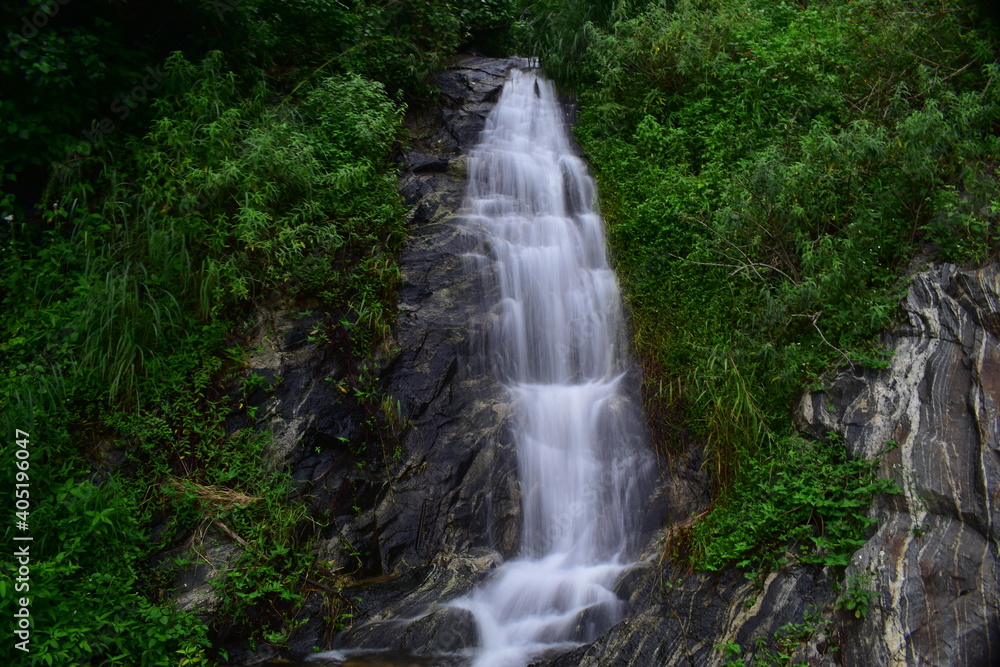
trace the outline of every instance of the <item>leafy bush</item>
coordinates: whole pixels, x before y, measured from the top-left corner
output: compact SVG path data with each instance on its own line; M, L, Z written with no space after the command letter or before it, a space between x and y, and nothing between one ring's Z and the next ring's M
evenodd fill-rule
M692 556L704 569L717 570L734 563L741 567L767 570L791 558L824 566L845 567L853 554L867 540L866 531L874 521L866 515L872 498L881 493L896 493L901 490L890 480L877 477L878 461L848 458L842 442L835 440L825 443L807 441L792 437L775 444L776 457L746 457L742 474L729 490L727 500L733 501L725 509L711 512L692 528Z
M864 618L872 601L880 596L880 592L873 588L873 577L871 571L852 572L835 603L835 607L852 614L857 618Z
M581 2L574 0L530 0L523 3L525 20L521 24L518 39L525 55L536 57L543 63L546 73L559 83L572 86L592 72L588 67L589 63L584 57L593 40L594 26L605 26L615 13L615 3L608 0Z
M34 186L45 179L52 163L61 163L75 152L87 153L103 144L104 135L138 131L151 115L146 99L154 94L159 82L157 72L168 53L179 48L198 58L211 48L223 48L245 60L254 40L248 32L253 1L216 3L188 0L152 4L138 0L92 0L86 3L33 0L13 0L0 7L0 24L5 26L0 57L0 85L5 93L0 103L0 162L8 188L22 174L17 190L22 206L34 204Z
M68 479L45 495L31 516L32 534L40 538L31 543L30 605L33 627L29 647L36 664L58 665L91 664L96 655L111 663L125 661L130 664L172 666L202 655L208 644L206 627L192 615L155 605L135 592L139 585L144 537L130 507L113 485L95 486L90 481ZM11 587L4 590L4 607L16 596ZM2 648L12 660L17 654L9 645Z
M311 566L308 548L302 548L309 524L301 501L291 499L292 480L267 468L264 440L247 430L227 437L222 422L234 407L217 392L239 354L226 350L223 334L251 299L279 290L291 296L304 287L323 293L330 309L342 313L355 340L371 353L387 332L399 273L394 257L404 237L402 212L387 156L400 137L401 111L378 84L353 74L320 78L281 100L260 81L247 94L216 52L194 64L178 53L167 59L150 129L142 138L114 135L90 154L77 154L61 168L43 210L34 217L12 215L0 275L2 356L0 398L5 431L28 430L37 443L32 462L32 534L49 536L32 547L34 648L43 664L119 663L142 665L196 664L205 658L207 627L161 600L172 585L170 571L147 566L152 554L172 540L224 524L245 551L219 585L225 612L244 619L253 605L256 622L247 631L276 638ZM111 465L102 458L108 449L123 453L129 460ZM6 603L14 592L6 569L0 587ZM13 659L9 643L0 656Z
M510 0L409 0L396 3L362 2L354 7L355 38L341 59L346 68L385 83L391 89L428 96L432 90L427 84L428 76L441 68L466 41L474 30L501 29L512 22L514 17L514 2Z
M505 46L510 40L506 33L514 20L515 0L406 0L388 3L371 0L356 0L350 3L307 0L259 0L254 4L263 58L282 64L293 63L322 69L329 66L342 73L352 72L383 83L390 91L425 97L434 91L428 77L443 67L459 47L470 41L475 34L506 55Z
M979 262L996 255L998 186L992 174L999 143L994 130L1000 115L994 36L958 1L917 8L901 0L793 3L746 0L680 0L664 5L618 6L608 21L588 23L586 53L573 67L582 105L577 134L597 173L612 249L634 316L635 339L647 369L647 399L664 432L696 432L703 443L713 472L719 513L738 512L742 503L760 495L760 461L795 455L787 413L798 391L836 365L885 365L877 335L891 324L910 260L917 254L958 262ZM722 525L721 514L700 530Z
M5 91L0 106L0 163L4 193L0 197L0 213L29 210L37 201L53 164L61 164L75 154L86 155L103 148L107 138L143 134L154 113L149 100L159 93L164 62L176 50L197 61L213 49L226 51L232 65L253 78L257 66L268 66L268 72L290 87L321 72L346 74L352 72L383 83L393 92L428 94L433 90L428 80L472 34L494 33L493 42L506 44L506 31L514 20L514 0L418 0L388 3L365 0L344 3L331 0L180 0L153 4L132 0L93 0L86 3L33 0L15 0L0 7L0 24L6 25L0 57L0 86Z

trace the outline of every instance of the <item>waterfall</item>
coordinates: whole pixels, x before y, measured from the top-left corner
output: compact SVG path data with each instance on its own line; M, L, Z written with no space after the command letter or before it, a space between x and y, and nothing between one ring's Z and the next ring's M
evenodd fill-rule
M574 154L554 86L531 69L513 69L475 149L469 156L465 217L470 233L481 235L490 254L473 262L499 300L491 306L482 362L496 373L509 395L513 411L523 515L521 553L517 559L502 564L484 583L450 605L471 611L481 636L474 667L521 667L537 657L594 640L622 616L622 603L612 588L629 563L628 538L636 534L640 505L650 471L639 410L622 390L628 366L618 285L608 261L602 220L596 211L594 184L581 159Z

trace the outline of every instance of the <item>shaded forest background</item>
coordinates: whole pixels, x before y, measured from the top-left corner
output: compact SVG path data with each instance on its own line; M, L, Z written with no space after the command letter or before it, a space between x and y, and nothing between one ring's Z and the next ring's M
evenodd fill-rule
M995 30L977 6L958 1L826 0L803 3L744 0L577 2L570 0L179 0L160 2L59 0L4 3L0 67L0 218L0 413L5 461L16 461L15 428L29 432L32 664L199 665L223 659L211 645L216 628L172 605L168 582L190 561L152 567L154 553L214 521L223 522L249 544L237 565L219 579L220 625L239 627L251 641L283 644L307 578L335 588L343 581L315 562L308 545L320 518L308 516L289 476L267 468L267 431L250 427L227 436L223 420L266 380L241 374L244 346L235 332L255 302L318 300L349 354L369 360L389 338L406 227L391 156L405 141L405 109L434 103L433 76L461 49L535 56L581 108L576 133L597 175L614 258L629 301L651 423L665 455L697 446L713 476L713 503L674 555L702 568L764 571L789 559L840 566L864 537L866 503L892 485L874 477L871 463L848 460L839 444L808 442L792 432L788 411L797 393L840 365L885 365L878 334L891 325L908 275L932 260L977 264L997 258L1000 199L996 179L1000 101ZM371 377L349 389L374 404L372 430L389 418L391 403ZM5 566L0 582L4 610L14 608L14 570ZM14 498L15 467L2 480L3 497ZM4 644L0 656L9 661L23 657ZM3 527L6 545L17 532L12 520Z

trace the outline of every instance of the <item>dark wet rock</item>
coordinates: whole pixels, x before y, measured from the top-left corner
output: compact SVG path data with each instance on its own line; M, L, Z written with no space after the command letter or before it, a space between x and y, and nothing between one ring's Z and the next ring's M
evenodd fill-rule
M414 141L411 151L424 152L439 156L446 154L453 156L465 153L474 146L485 123L486 116L498 99L506 73L510 68L524 64L520 59L496 59L471 56L461 56L456 66L440 74L436 80L441 92L439 105L419 113L411 114L409 120Z
M734 570L713 574L693 574L673 566L648 563L633 574L632 591L628 601L633 612L595 642L558 657L534 663L533 667L604 667L608 665L723 665L729 660L724 648L727 643L739 643L744 660L760 659L765 665L776 646L775 634L788 623L801 623L805 614L823 603L830 589L824 575L818 568L800 568L772 573L761 583L750 581Z
M407 169L414 173L444 173L448 171L449 161L447 157L419 151L413 151L405 155L404 162Z
M306 625L293 634L289 645L291 657L306 659L318 645L325 650L374 651L387 655L394 653L422 657L420 664L435 664L433 656L451 654L478 644L478 630L470 612L446 605L476 584L498 564L496 554L484 551L477 555L446 558L393 575L358 581L344 588L337 597L357 603L351 610L355 617L351 629L334 637L320 617L317 604L300 612L300 618L308 619ZM447 661L442 658L441 664L455 660L455 655L450 655Z
M314 472L318 464L314 455L323 450L345 449L344 443L354 440L366 415L355 399L340 388L356 371L351 355L333 340L339 335L346 338L346 332L339 332L324 312L301 305L274 304L259 309L256 319L247 327L247 346L250 350L244 361L243 379L236 390L245 406L230 418L227 427L231 432L247 426L269 430L272 440L270 456L274 467L292 469L299 478L305 477L301 465Z
M422 604L413 602L418 596L413 596L401 607L389 605L377 617L360 624L337 640L335 647L348 646L353 649L384 649L389 646L396 650L405 650L421 654L449 653L477 645L479 640L477 625L471 613L467 610L433 603ZM473 585L477 579L453 579L450 586L439 577L431 575L423 582L428 585L423 590L430 598L440 594L434 590L434 585L440 582L452 595Z
M377 574L395 574L444 556L488 549L509 557L519 543L519 503L514 450L506 434L507 400L496 382L470 365L472 346L470 325L481 312L480 278L468 270L463 257L476 249L476 240L468 234L458 213L466 190L462 166L465 152L474 146L483 121L504 80L505 73L517 61L468 58L457 67L439 75L443 104L432 114L409 119L416 146L404 158L404 164L419 166L401 173L401 191L411 207L410 239L399 258L404 281L400 290L395 346L400 350L384 373L384 391L398 401L407 427L400 440L401 461L390 465L391 484L371 485L370 508L330 542L331 551L337 551L339 537L363 547L378 564ZM426 164L449 165L448 169L426 169ZM434 137L452 137L445 145Z
M126 439L112 438L95 438L88 457L91 470L90 481L96 485L102 485L108 481L112 475L122 475L129 478L134 476L136 467L133 459L133 455L137 448L136 444Z
M222 664L231 665L242 665L247 667L272 664L281 664L283 661L280 656L281 651L277 647L265 645L250 647L243 643L236 642L226 644L220 647L225 653L228 659ZM275 663L269 662L275 659Z
M411 150L401 156L400 191L409 208L409 240L400 256L402 276L392 354L379 370L382 391L398 404L402 424L397 443L369 443L363 468L330 459L321 443L317 455L308 450L322 437L355 439L359 418L337 393L335 384L321 381L324 374L345 374L337 359L302 360L301 392L331 403L323 407L289 396L264 404L279 430L278 460L293 463L293 473L330 511L330 524L318 546L321 559L353 572L358 584L345 589L343 594L359 599L353 629L336 640L335 647L449 651L476 643L475 627L467 613L440 605L466 591L501 560L514 554L519 544L520 516L515 454L506 430L508 400L499 384L471 363L476 318L482 318L482 280L464 263L467 252L484 252L467 232L459 214L465 190L464 155L476 143L487 113L497 98L507 70L519 61L466 58L455 68L439 75L443 103L437 108L413 113L407 119L414 142ZM294 635L295 646L325 645L321 626L312 622ZM277 359L256 366L281 367ZM283 385L294 370L285 367Z
M177 607L183 611L191 612L207 620L217 610L220 601L213 580L228 571L233 563L242 555L243 549L219 530L214 528L195 538L194 543L162 552L156 560L158 569L168 570L174 557L190 556L193 547L199 558L193 565L178 572L173 581L173 592Z

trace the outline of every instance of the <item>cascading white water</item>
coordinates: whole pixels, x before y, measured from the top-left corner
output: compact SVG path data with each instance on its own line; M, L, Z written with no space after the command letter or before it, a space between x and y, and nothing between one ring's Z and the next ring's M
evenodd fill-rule
M481 645L474 662L477 667L523 666L538 655L591 641L621 617L621 603L612 588L627 565L626 540L635 531L643 480L650 472L637 408L621 393L626 367L620 297L614 273L608 264L602 220L595 211L594 186L581 159L573 154L562 111L552 84L529 69L513 70L469 160L466 217L469 227L483 236L491 256L476 263L494 265L486 274L495 278L499 301L493 308L485 349L487 365L494 369L512 399L523 513L521 557L501 565L485 583L451 605L471 610L478 623Z

